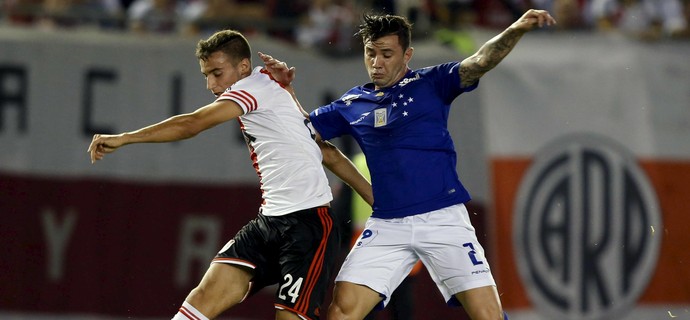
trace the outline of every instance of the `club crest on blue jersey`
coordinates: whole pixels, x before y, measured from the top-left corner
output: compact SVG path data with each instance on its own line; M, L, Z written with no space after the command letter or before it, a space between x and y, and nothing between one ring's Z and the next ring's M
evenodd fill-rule
M377 127L381 127L386 125L387 123L387 109L383 108L381 108L375 110L375 119L374 126Z

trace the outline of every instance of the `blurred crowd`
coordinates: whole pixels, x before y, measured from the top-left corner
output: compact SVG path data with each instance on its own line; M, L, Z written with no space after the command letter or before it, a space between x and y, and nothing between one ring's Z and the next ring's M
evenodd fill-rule
M290 1L270 0L0 0L0 25L10 26L59 29L90 28L107 31L180 35L206 35L223 28L233 28L248 34L263 34L305 47L314 48L333 55L348 54L356 40L353 35L362 12L391 13L407 16L414 24L415 37L436 39L462 52L472 51L474 47L466 33L474 28L505 28L529 8L546 9L558 20L558 26L546 32L557 32L561 30L619 33L647 41L671 39L690 39L690 0L294 0Z

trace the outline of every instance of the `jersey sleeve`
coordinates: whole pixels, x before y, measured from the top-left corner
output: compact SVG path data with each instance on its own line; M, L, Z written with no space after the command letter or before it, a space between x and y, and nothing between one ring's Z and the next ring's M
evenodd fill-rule
M476 82L470 86L461 88L461 81L459 73L459 62L450 62L430 67L424 70L427 76L431 78L434 82L439 94L444 100L446 103L450 103L459 95L463 93L472 91L478 87L479 81Z
M277 82L273 81L267 72L263 72L262 67L256 67L253 71L251 75L238 81L231 87L225 90L226 91L215 100L230 100L236 102L242 109L245 114L255 111L262 106L267 106L272 98L272 91L278 86Z
M247 90L228 88L223 94L216 99L216 101L225 100L230 100L236 102L242 109L245 114L254 111L258 108L258 101L256 97Z
M320 135L323 140L328 140L346 134L349 129L349 123L345 120L337 109L338 102L334 102L330 104L320 107L310 113L310 120L313 126Z

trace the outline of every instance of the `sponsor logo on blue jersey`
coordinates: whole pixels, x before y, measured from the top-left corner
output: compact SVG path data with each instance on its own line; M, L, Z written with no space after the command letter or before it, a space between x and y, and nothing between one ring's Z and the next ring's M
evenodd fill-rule
M346 102L346 103L355 99L359 98L362 95L360 94L350 94L341 98L341 101Z
M350 125L354 125L361 122L362 121L370 114L370 112L366 112L361 114L360 118L357 119L357 120L350 122Z
M415 77L410 78L406 78L402 80L399 84L400 87L402 87L412 82L420 79L420 78L419 74L415 74Z

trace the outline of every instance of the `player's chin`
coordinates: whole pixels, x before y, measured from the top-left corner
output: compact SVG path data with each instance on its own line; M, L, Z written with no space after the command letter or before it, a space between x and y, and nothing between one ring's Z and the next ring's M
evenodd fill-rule
M387 87L388 83L383 79L381 78L377 78L379 79L372 79L372 83L377 87L379 88L383 88Z

